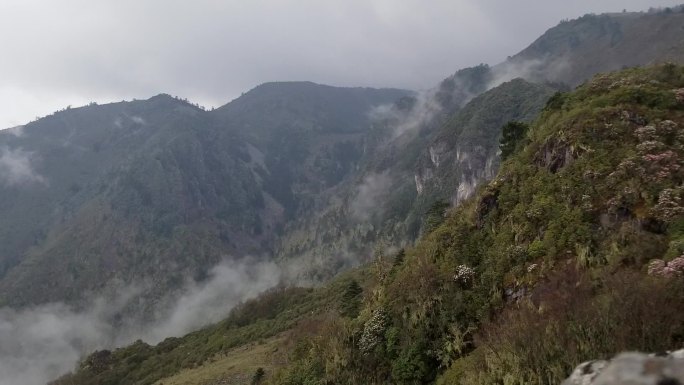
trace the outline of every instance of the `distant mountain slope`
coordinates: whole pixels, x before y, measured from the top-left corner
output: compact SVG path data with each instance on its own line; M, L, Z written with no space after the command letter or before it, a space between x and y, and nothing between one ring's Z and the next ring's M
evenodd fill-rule
M520 54L497 66L482 65L460 70L423 94L393 89L339 88L304 82L267 83L253 89L227 105L210 112L163 94L148 100L66 110L16 129L0 133L0 304L20 305L61 300L76 302L116 281L130 284L138 279L152 282L148 295L155 300L188 279L203 280L212 265L225 258L275 255L295 270L302 266L325 271L314 278L321 279L368 257L375 244L400 245L411 243L419 234L426 211L441 199L456 203L467 197L497 170L497 147L501 126L508 120L530 120L559 85L544 83L548 80L576 85L597 71L667 60L682 60L682 11L678 9L667 12L590 15L554 26ZM299 265L292 258L303 258Z
M300 131L313 132L317 131L341 133L356 133L366 131L368 106L375 106L387 103L411 94L405 90L393 89L377 89L360 87L352 88L334 87L308 82L273 82L260 85L245 93L240 97L212 112L228 123L234 129L238 129L252 140L259 142L270 138L275 130Z
M437 199L451 199L454 205L471 195L481 181L490 180L498 169L499 159L499 139L501 135L501 129L508 121L529 122L534 120L546 102L558 90L548 85L531 83L519 78L500 85L478 96L450 119L435 135L428 149L420 160L414 179L417 191L423 200L433 202Z
M684 6L675 9L646 13L616 13L584 16L575 20L565 21L547 31L526 49L495 66L482 65L462 70L447 78L433 89L412 100L405 100L377 115L374 127L379 140L371 142L369 154L360 165L360 174L332 199L323 215L301 218L299 222L291 224L286 236L281 238L278 251L283 258L305 255L322 265L323 270L356 262L369 256L376 241L396 245L410 243L418 234L427 211L437 202L446 201L455 204L471 195L480 183L492 177L498 168L498 144L501 127L509 120L531 121L555 90L566 90L583 82L599 72L666 61L684 62Z
M355 170L364 154L371 121L370 116L371 108L386 104L413 94L404 90L360 88L343 88L319 85L309 82L279 82L260 85L232 102L212 112L228 130L237 134L251 145L252 154L259 159L267 173L262 175L264 190L283 204L288 220L296 213L300 215L312 208L323 192L337 185Z
M359 136L368 130L370 109L411 93L399 90L344 89L307 83L264 84L224 107L210 113L164 94L147 100L65 110L12 131L0 131L0 201L4 211L0 218L0 303L16 306L49 301L77 302L90 294L99 292L114 281L131 284L137 281L153 282L147 296L158 298L190 278L202 280L210 268L222 259L269 254L278 228L317 193L338 183L351 171L361 155Z
M439 290L432 279L442 277L445 285L453 280L455 256L466 255L458 263L477 264L486 285L461 308L463 327L505 299L501 290L518 290L509 280L524 279L525 264L543 255L552 260L575 253L579 262L603 263L597 252L638 266L644 255L654 256L664 248L662 223L644 217L656 198L642 202L627 186L611 212L623 227L612 227L612 216L599 216L598 226L578 210L593 208L592 191L564 206L568 185L555 183L549 192L537 185L554 178L555 172L572 158L580 171L593 148L580 141L567 147L569 137L541 142L535 135L557 125L534 125L530 135L539 156L516 163L512 191L495 189L500 196L481 195L448 219L449 228L440 228L446 207L440 201L462 204L498 171L498 147L502 126L509 120L530 121L545 104L551 111L565 105L564 95L551 96L555 90L580 83L599 70L681 58L680 12L591 15L553 27L528 49L497 66L482 65L460 70L427 92L326 87L306 82L268 83L255 88L222 108L208 112L164 94L146 101L69 109L0 135L0 303L19 307L49 301L64 301L75 305L115 284L144 291L130 305L160 316L155 307L187 282L207 282L211 266L223 259L278 259L284 268L318 282L344 269L400 247L410 247L421 234L438 232L410 253L400 279L379 288L376 300L391 297L408 304L426 304L426 309L394 308L396 320L433 320L431 304L458 305L461 297L433 297ZM615 95L620 102L642 104L650 108L672 98L672 92L627 89ZM418 356L409 341L402 340L402 362L420 359L430 371L437 365L434 357ZM598 126L574 127L571 117L585 123L581 115L565 116L568 133L618 123L614 115L600 115ZM424 328L441 340L425 351L435 352L447 345L446 324ZM605 113L607 98L592 96L582 114ZM497 209L513 202L523 193L527 195L505 221ZM634 232L654 249L634 249L639 242L627 243ZM600 226L608 226L609 237L596 240L588 238ZM676 79L654 80L653 87L679 86ZM417 296L399 295L402 287L415 283ZM653 154L648 158L667 163L671 154ZM593 174L572 174L571 181L579 183ZM623 119L643 126L639 113ZM595 87L621 89L622 85L597 83ZM619 155L602 152L597 162ZM446 257L435 267L434 252ZM554 220L551 230L536 225ZM368 307L365 318L375 310L376 302ZM625 216L637 216L639 221L623 221ZM426 268L425 276L411 275Z
M468 197L481 181L491 178L498 168L498 140L502 125L511 120L531 122L555 90L551 87L529 83L520 78L494 88L473 99L457 112L447 117L443 124L422 134L414 132L407 133L408 138L396 138L395 142L385 143L376 148L377 154L364 164L361 175L346 190L338 192L331 204L320 215L302 218L290 225L289 230L280 240L278 249L282 258L300 258L307 257L325 271L333 272L347 264L357 263L369 257L375 242L399 245L418 236L425 214L432 204L440 200L460 200Z
M195 116L199 111L195 108L163 95L148 100L64 110L16 129L0 131L0 149L3 161L0 170L0 190L3 214L0 218L0 276L19 259L26 249L40 242L45 236L52 221L62 221L73 208L77 207L90 197L95 184L99 183L114 163L122 161L142 150L147 146L154 146L155 139L168 120L177 119L185 115Z
M599 75L573 92L554 95L528 130L517 136L514 150L493 179L442 219L412 247L400 252L381 252L372 264L332 281L330 286L304 291L293 289L270 292L236 310L221 323L152 347L140 342L118 350L95 352L75 371L54 384L161 384L178 372L191 384L221 383L221 374L210 376L217 363L248 378L256 369L240 361L231 365L223 360L241 343L245 352L256 350L250 342L290 328L291 332L270 352L288 355L269 366L263 382L269 384L419 384L424 383L478 385L511 383L540 385L560 384L581 361L611 356L623 350L665 351L680 348L684 327L684 199L684 66L664 65ZM495 93L482 95L482 99L491 99Z
M511 71L532 78L564 83L575 86L589 79L596 73L616 70L626 67L659 63L668 61L680 63L684 61L684 8L678 8L648 13L615 13L596 15L590 14L574 20L561 22L558 26L551 28L528 47L504 63L495 67L495 70L506 72Z

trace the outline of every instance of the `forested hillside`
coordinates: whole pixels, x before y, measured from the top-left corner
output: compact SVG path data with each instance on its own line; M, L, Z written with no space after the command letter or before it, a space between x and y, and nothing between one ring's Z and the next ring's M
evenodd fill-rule
M223 260L257 260L273 251L275 236L286 222L318 193L339 183L352 172L362 153L360 139L370 122L366 114L372 108L411 94L407 91L337 88L307 83L264 84L223 108L209 112L165 94L147 100L67 109L14 130L0 132L0 177L0 199L4 213L0 220L0 303L14 306L59 301L76 304L114 285L148 285L145 296L155 301L181 287L186 279L203 280L213 266ZM257 119L252 111L261 111L261 117L276 117L277 124ZM258 142L246 120L263 130Z
M449 214L414 246L390 255L380 253L363 271L340 279L327 288L313 291L329 298L304 320L300 320L279 348L288 350L287 360L273 366L258 380L286 384L341 383L441 383L484 384L499 383L558 384L583 360L610 356L622 350L663 351L681 346L684 320L684 286L679 276L684 273L681 243L683 206L681 202L684 108L684 68L671 64L600 75L571 93L556 93L532 125L510 127L502 146L513 149L494 179ZM188 335L167 351L159 346L140 356L136 346L91 356L76 374L57 383L92 383L97 378L119 384L123 379L115 374L125 362L127 373L145 373L125 379L125 383L152 383L185 367L221 361L221 352L233 347L212 336L193 349L195 362L167 361L201 334ZM272 293L245 306L267 306ZM256 319L279 319L289 312L283 310ZM99 366L87 364L101 355L108 358ZM158 371L159 362L175 362ZM243 310L236 310L228 320L237 318ZM296 295L281 291L286 298L295 299ZM248 341L258 335L242 334Z
M79 357L99 348L57 384L203 384L248 383L299 384L374 383L557 384L582 360L607 357L626 349L657 351L682 345L684 226L682 220L684 71L683 6L643 12L619 12L561 21L520 52L495 65L480 64L455 71L433 87L419 91L328 86L304 81L262 83L225 105L210 110L164 93L145 100L66 108L23 125L0 131L0 325L0 371L12 371L8 381L54 378L68 370ZM144 338L128 347L114 348Z

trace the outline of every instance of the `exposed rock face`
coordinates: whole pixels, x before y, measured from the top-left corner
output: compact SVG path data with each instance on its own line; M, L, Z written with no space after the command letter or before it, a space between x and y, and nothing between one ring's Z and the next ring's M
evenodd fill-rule
M564 381L561 385L677 385L684 384L684 349L661 355L648 355L640 353L624 353L609 361L591 361L580 364L573 372L569 378Z

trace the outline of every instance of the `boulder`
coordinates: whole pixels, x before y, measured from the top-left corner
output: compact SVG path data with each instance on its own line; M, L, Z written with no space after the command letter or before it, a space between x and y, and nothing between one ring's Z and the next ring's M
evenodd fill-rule
M591 361L580 364L561 385L684 385L684 349L662 354L623 353L608 361Z

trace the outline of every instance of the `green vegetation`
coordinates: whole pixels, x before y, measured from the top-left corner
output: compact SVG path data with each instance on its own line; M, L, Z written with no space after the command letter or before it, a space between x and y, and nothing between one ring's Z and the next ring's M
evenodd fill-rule
M438 86L430 119L399 133L398 125L425 112L418 98L403 90L340 89L301 82L265 84L211 113L164 94L145 101L68 109L26 125L23 135L0 132L0 153L29 157L37 173L50 183L0 184L0 304L18 306L55 300L80 305L85 293L96 292L123 276L128 284L142 278L154 283L142 306L153 310L155 300L180 287L185 278L205 279L208 269L226 255L274 253L283 261L295 256L323 262L311 280L324 280L350 265L341 255L369 256L374 243L406 245L395 255L379 255L355 277L343 277L320 289L280 288L234 310L226 321L178 339L171 338L154 347L140 341L124 349L96 352L59 383L149 384L194 370L229 371L230 359L248 359L235 352L242 345L266 358L262 343L279 345L287 365L241 365L247 383L263 367L262 383L438 383L489 384L556 383L577 361L605 356L623 349L659 350L682 344L681 278L670 272L684 251L683 79L681 67L666 65L599 76L571 93L555 92L566 87L549 81L578 85L597 72L664 60L682 61L681 30L684 12L586 16L551 29L523 52L494 68L482 65L459 71ZM367 177L388 176L382 193L361 220L351 206ZM515 79L484 92L498 73L530 68L527 80ZM368 108L397 100L390 116L377 122L369 119ZM459 202L459 207L446 212L440 201ZM655 261L660 270L645 267Z
M526 123L512 121L505 124L502 129L502 135L500 139L499 148L501 152L500 157L503 162L505 160L513 154L526 136L529 127Z
M667 65L600 76L561 99L557 96L528 131L529 144L505 161L498 176L474 198L449 214L444 222L407 252L398 268L381 259L371 267L378 281L358 318L328 320L336 334L321 334L302 341L308 347L292 357L294 363L274 378L273 383L378 383L418 384L437 380L445 384L558 384L578 362L632 349L654 351L678 347L683 341L684 282L676 275L672 278L646 275L645 266L652 258L680 255L679 237L684 209L679 198L684 162L684 103L677 96L684 85L684 68Z
M259 367L255 372L254 376L252 378L252 382L251 380L252 385L257 385L261 384L265 375L265 372L263 368Z
M681 262L684 213L681 186L684 181L684 97L684 68L671 65L600 75L576 91L554 99L527 131L527 144L505 160L497 177L474 197L448 213L445 219L417 243L393 256L378 255L373 263L320 289L279 289L236 309L225 322L153 347L140 343L109 353L97 352L84 361L80 370L59 383L150 383L185 367L201 365L224 349L291 329L287 342L282 343L288 362L263 379L268 384L419 384L426 383L475 385L494 384L557 384L581 361L611 356L621 350L661 351L684 344L684 285ZM671 268L667 274L652 262Z
M356 280L351 280L346 288L341 301L340 312L342 316L353 318L357 318L361 304L363 290L359 284Z
M130 286L140 281L154 282L143 294L140 309L153 310L159 299L177 291L188 278L206 278L211 268L228 256L236 257L272 253L277 236L292 217L310 215L315 197L351 176L362 155L363 139L369 125L368 109L412 93L404 90L330 87L309 83L296 82L263 84L222 108L208 112L165 94L147 100L72 108L25 125L20 136L0 131L0 156L12 156L30 162L35 178L11 185L0 181L0 303L16 307L48 302L62 302L78 306L86 302L87 293L98 294L122 278Z
M363 271L352 271L344 274L324 288L317 289L301 288L275 288L264 293L256 299L248 301L232 310L229 316L219 323L192 333L180 338L170 337L153 347L139 340L127 347L109 351L98 351L86 358L80 365L76 373L67 375L53 383L53 385L102 384L152 384L161 379L172 376L180 371L211 364L226 354L230 355L234 348L267 339L294 328L301 328L311 331L305 326L297 326L306 319L314 319L332 314L339 314L338 304L342 303L353 282L366 284L368 274Z
M328 267L336 265L346 252L370 255L373 243L386 241L400 245L410 243L432 226L444 220L437 210L426 216L436 203L451 201L461 182L471 183L473 179L481 181L492 177L498 167L498 140L503 125L512 120L531 122L556 90L548 85L535 84L519 79L504 83L470 100L473 95L483 91L491 78L490 68L482 65L460 71L440 84L438 97L443 109L430 120L386 144L397 123L391 119L377 123L370 135L377 133L379 143L370 142L373 149L361 163L361 175L376 181L379 174L385 176L387 194L383 194L366 214L368 218L360 221L349 206L358 199L359 184L363 185L367 178L353 179L330 198L330 203L318 216L304 216L289 225L277 248L282 260L308 255L317 258L324 256L329 259ZM397 103L398 113L409 113L415 105L403 100ZM415 179L415 175L432 175L425 178L425 190L418 194ZM433 152L439 161L437 166L431 159ZM334 273L338 269L332 268L326 274ZM450 92L456 93L447 97Z

